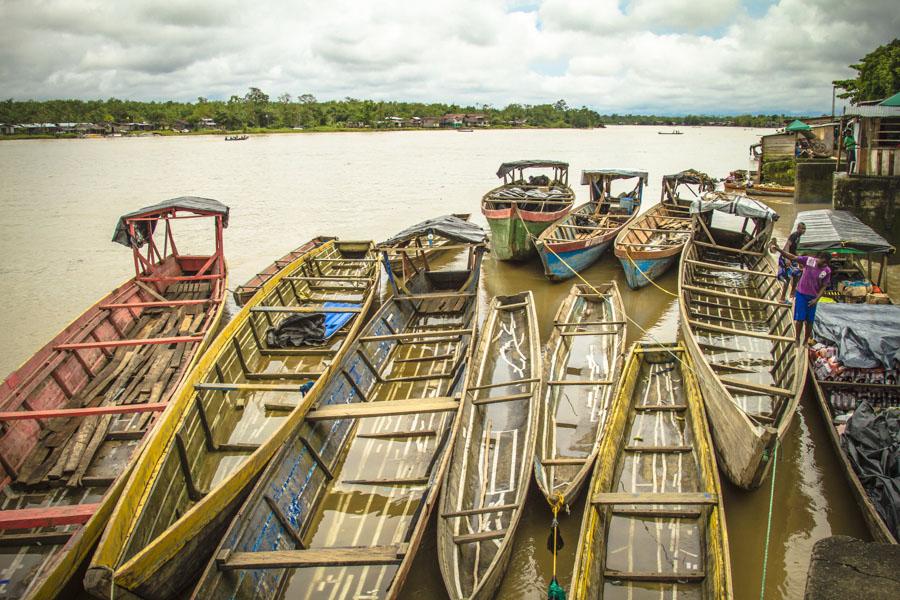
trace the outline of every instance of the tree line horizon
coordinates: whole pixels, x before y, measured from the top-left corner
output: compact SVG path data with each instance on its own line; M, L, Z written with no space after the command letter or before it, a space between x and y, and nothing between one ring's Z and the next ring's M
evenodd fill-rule
M233 95L227 100L212 100L202 97L193 102L124 100L115 98L92 100L63 99L45 100L0 100L0 124L80 122L101 123L146 122L169 128L181 123L196 125L203 119L211 119L225 130L366 127L388 126L385 120L389 117L440 117L447 114L483 114L490 126L523 126L553 128L589 128L604 125L627 124L667 124L690 125L719 124L747 127L781 126L788 116L780 114L711 115L707 114L663 115L601 113L587 107L570 107L565 100L542 104L511 103L501 109L488 105L464 105L445 103L363 100L348 97L341 100L318 101L314 95L306 93L295 97L285 93L274 99L257 87L251 87L244 96Z

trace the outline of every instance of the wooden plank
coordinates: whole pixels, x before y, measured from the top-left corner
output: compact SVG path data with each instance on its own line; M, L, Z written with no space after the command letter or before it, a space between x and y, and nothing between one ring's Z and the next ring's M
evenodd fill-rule
M738 249L705 242L701 242L695 239L692 243L700 246L722 251L734 253L760 257L764 256L764 253L760 252Z
M583 385L590 386L611 385L615 384L615 380L553 380L547 381L547 385L556 386Z
M426 338L450 336L463 335L472 333L472 329L450 329L446 330L432 330L417 332L409 332L392 334L369 336L363 336L359 338L359 342L385 341L390 340L402 340L420 338Z
M340 484L349 485L361 485L384 486L417 485L423 485L429 483L430 477L408 477L406 478L392 477L386 478L364 479L351 479L338 481Z
M780 307L781 309L792 310L791 306L783 304L777 301L740 294L719 291L710 289L687 284L683 284L681 288L687 290L707 295L733 299L764 304L771 306Z
M195 383L193 387L197 390L203 390L229 392L234 391L260 391L283 392L295 392L300 393L303 386L295 384L267 384L245 383Z
M334 307L330 308L324 307L290 306L255 306L250 308L250 313L277 313L300 314L329 313L360 313L362 309L359 307Z
M516 303L504 305L498 305L495 307L499 310L509 311L510 310L516 310L528 306L529 302L519 302L521 303Z
M58 545L64 545L77 531L64 531L62 532L43 532L16 534L9 534L0 536L0 547L17 547L33 545L43 546Z
M513 380L506 382L501 382L469 387L467 390L469 392L486 389L519 385L539 382L541 378L533 377L517 380Z
M637 446L631 445L624 448L624 452L636 452L659 453L687 453L692 451L694 447L688 446Z
M219 570L242 570L354 566L399 564L405 555L408 547L404 544L396 546L355 547L333 548L317 548L293 550L254 552L229 552L218 555L216 561Z
M638 493L619 492L597 493L591 499L592 504L639 504L643 505L650 504L704 504L713 505L718 504L718 498L716 494L702 492L696 493Z
M158 412L166 409L167 403L142 403L144 404L121 405L108 405L82 408L62 409L52 409L32 411L16 411L0 412L0 422L5 421L34 419L38 420L45 419L87 417L100 415L151 412Z
M561 336L584 336L593 335L597 336L604 335L618 335L621 331L577 331L575 332L566 331L558 333Z
M61 344L54 347L55 350L100 349L114 347L152 345L186 343L195 343L203 340L205 336L176 336L174 337L148 338L140 339L123 339L89 342Z
M432 397L430 398L412 398L397 400L331 405L325 405L311 411L304 417L309 421L316 421L349 418L359 418L440 412L456 410L460 402L455 397Z
M464 517L505 511L514 510L521 505L514 503L509 504L505 504L492 506L488 506L477 508L465 509L440 514L442 518Z
M361 276L323 276L287 276L282 279L292 281L369 281L373 280L373 277Z
M453 536L453 542L458 545L477 543L484 541L503 538L506 534L506 529L499 529L501 530L487 531Z
M168 300L162 295L153 287L147 285L140 280L135 280L136 286L149 294L153 297L158 301L163 302L168 302Z
M706 576L704 571L688 571L668 573L649 572L629 572L607 570L604 570L604 578L609 579L648 582L692 582L704 580Z
M744 336L751 337L773 341L778 341L790 343L794 342L794 338L747 330L726 327L709 323L705 323L691 319L687 320L691 326L697 328L702 329L739 336Z
M145 302L127 303L113 303L100 305L99 308L107 310L139 308L160 308L208 304L217 302L212 299L191 299L189 300L169 300Z
M588 459L587 457L578 458L574 457L557 457L555 458L550 458L539 460L540 464L547 466L565 466L572 465L576 466L585 464Z
M472 405L484 405L507 402L521 400L531 398L534 392L527 392L525 393L514 394L490 397L479 398L472 401Z
M611 511L613 515L626 517L665 518L699 518L702 513L699 509L670 510L666 509L637 508L623 507L614 507Z
M476 294L469 292L458 292L454 293L437 293L415 294L399 295L395 297L398 300L426 300L452 298L467 298L474 297Z
M650 411L678 411L687 409L687 404L646 404L644 405L639 405L635 406L635 410Z
M411 431L391 431L383 432L357 433L356 438L377 439L386 439L390 440L395 439L402 439L420 437L434 437L438 434L436 430L415 430Z
M755 275L772 278L777 278L777 274L767 272L744 269L740 267L695 260L693 259L683 258L686 263L691 264L705 268L724 271L743 273L751 275Z
M85 504L4 510L0 510L0 530L21 529L66 525L83 524L87 522L100 507L100 503Z
M625 321L594 321L572 322L560 322L553 324L558 327L579 326L604 325L624 325L628 323Z
M719 376L718 379L728 387L737 387L759 392L764 394L773 395L777 395L785 397L794 397L794 392L790 390L778 387L732 379L724 376Z

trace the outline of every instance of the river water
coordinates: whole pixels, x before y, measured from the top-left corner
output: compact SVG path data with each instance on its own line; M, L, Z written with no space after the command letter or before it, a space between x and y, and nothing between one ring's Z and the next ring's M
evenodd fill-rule
M569 161L571 182L580 203L587 200L587 188L579 185L581 169L618 167L646 170L651 174L643 208L659 200L661 176L691 167L722 178L732 169L747 168L747 147L769 130L726 128L685 128L680 136L660 136L653 127L614 127L594 130L539 130L343 133L255 136L243 143L225 143L217 136L80 140L0 141L0 277L8 301L0 315L0 373L10 372L91 304L133 273L128 249L109 243L118 215L174 196L192 195L216 198L231 207L231 224L224 234L232 288L300 242L319 234L378 241L421 219L452 212L470 212L477 223L485 223L479 211L480 196L498 183L494 173L502 161L535 158ZM814 404L806 397L778 456L768 568L766 599L802 597L810 552L816 540L839 533L868 539L857 509L843 489L843 480ZM736 599L758 598L770 489L742 492L723 481ZM551 513L534 485L499 598L545 598L552 563L546 544ZM651 286L636 292L629 290L618 262L610 252L584 274L591 281L617 280L629 315L641 328L629 324L629 340L674 341L677 328L677 299ZM556 309L567 293L568 284L550 284L544 277L538 260L519 266L486 258L483 273L483 298L528 289L534 291L545 340ZM403 594L405 598L443 598L444 594L437 562L432 522ZM579 503L560 522L566 545L559 557L559 581L568 586L583 506ZM194 244L186 249L208 250L210 231L190 230L192 223L180 221L175 232ZM782 240L794 220L794 204L773 201L769 204L782 215L775 232ZM674 291L677 285L674 269L659 280L660 287Z

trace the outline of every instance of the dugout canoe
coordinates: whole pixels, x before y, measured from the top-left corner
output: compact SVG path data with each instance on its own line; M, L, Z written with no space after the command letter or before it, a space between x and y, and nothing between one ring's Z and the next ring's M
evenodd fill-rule
M85 576L85 588L98 597L132 595L149 599L171 598L195 583L207 559L264 466L318 398L331 372L331 364L339 363L360 329L377 293L380 272L371 242L330 241L303 255L272 277L211 343L208 350L187 377L152 441L136 464ZM309 347L277 347L273 330L291 316L325 313L323 342Z
M441 496L437 527L438 560L448 595L454 600L466 598L488 599L493 596L502 579L512 551L512 544L522 512L529 485L538 423L538 401L542 368L537 320L532 292L495 297L478 343L460 416L460 432L454 443L450 466Z
M560 281L568 279L595 263L612 243L623 227L637 216L641 204L643 188L647 181L647 172L615 169L602 169L582 172L582 184L589 186L591 200L573 210L541 233L535 244L544 267L545 276L552 281ZM612 181L635 179L634 188L614 196L611 192Z
M239 307L247 303L254 294L272 277L298 258L313 249L327 242L338 238L327 236L317 236L299 246L273 262L246 282L236 288L233 293L234 300Z
M678 597L716 600L733 598L727 530L719 477L698 383L688 354L681 345L635 344L629 354L590 485L590 497L583 516L570 591L572 600L603 598Z
M746 489L755 489L764 481L770 469L775 445L785 434L792 421L802 391L806 368L804 350L795 343L791 306L779 302L781 286L777 279L777 268L767 249L776 213L760 202L743 196L709 191L696 203L699 213L695 216L693 237L684 250L679 270L680 325L685 344L697 371L721 468L734 484ZM713 225L713 213L718 224Z
M557 312L552 332L544 350L542 395L539 407L539 430L535 453L534 472L538 487L552 505L560 497L569 506L577 497L584 482L589 476L604 432L625 352L625 312L617 284L613 281L593 286L575 284Z
M689 212L690 196L685 192L689 192L695 197L704 192L715 190L715 180L693 169L662 177L662 190L660 202L626 224L615 238L614 253L622 265L630 289L640 289L663 274L677 260L690 236L692 224Z
M399 252L392 252L389 258L393 272L401 271L404 257L412 261L416 268L427 267L429 259L433 260L445 255L454 253L452 248L445 252L442 246L454 245L454 241L439 235L436 238L433 232L430 239L427 232L406 240L397 248L415 249L415 253ZM470 219L471 213L455 213L440 218L445 219L451 216L466 222ZM416 227L422 226L420 222Z
M457 417L474 345L478 307L477 291L486 235L479 227L466 223L464 237L433 224L416 228L421 233L440 233L468 250L466 269L423 270L401 285L402 273L388 272L395 293L368 324L320 395L321 401L296 428L271 462L217 550L194 593L194 598L264 598L279 597L348 599L353 598L395 598L401 590L434 506L458 425ZM414 251L407 243L411 235L401 235L379 246L387 265L394 254Z
M0 385L0 420L4 425L0 439L3 499L0 509L0 574L4 591L10 597L51 598L61 594L79 594L81 585L75 576L90 554L106 524L134 462L153 434L161 412L217 327L222 311L226 279L222 231L228 225L228 207L214 200L183 196L121 216L112 240L132 249L136 276L112 291L71 323ZM215 251L209 256L181 255L177 250L170 221L202 217L214 221Z
M481 209L488 222L491 232L491 253L498 260L523 261L533 256L535 251L534 240L552 223L568 214L574 202L575 194L568 184L568 164L564 162L540 160L525 160L514 162L502 163L496 177L503 179L503 184L485 194L481 202ZM525 171L538 171L542 169L552 169L552 177L544 175L530 175L526 181Z

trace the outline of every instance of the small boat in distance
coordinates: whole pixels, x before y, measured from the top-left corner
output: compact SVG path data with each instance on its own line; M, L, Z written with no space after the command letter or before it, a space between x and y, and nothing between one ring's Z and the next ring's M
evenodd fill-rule
M438 560L447 592L452 600L492 598L501 582L511 555L516 529L522 515L531 477L537 426L541 371L538 325L532 292L494 297L474 356L459 418L459 434L454 441L449 471L441 493L437 529Z
M681 135L684 133L676 129L670 132L666 131L659 131L658 134L663 135Z
M248 140L250 136L245 134L244 135L240 135L228 136L225 137L225 141L243 141Z
M582 171L582 184L590 186L590 201L577 207L554 223L541 234L535 244L544 267L545 276L553 281L562 281L572 277L597 261L627 223L637 216L642 200L642 192L649 175L643 171L615 169ZM615 180L635 180L633 188L614 195L610 187Z
M626 361L593 474L581 526L570 589L572 600L603 598L686 598L708 600L730 600L733 596L727 529L720 481L698 383L688 354L681 345L634 344Z
M568 184L568 163L556 161L525 160L516 162L502 163L496 177L503 179L503 185L490 191L482 198L481 207L491 230L491 252L495 259L522 261L533 256L535 249L533 240L555 221L565 216L571 208L576 196ZM552 176L542 174L525 177L525 170L552 169Z
M535 453L534 473L538 486L552 506L560 496L566 505L572 504L590 473L608 420L625 352L626 323L624 306L616 283L612 281L591 287L583 284L572 285L568 296L559 307L551 334L544 351L544 371L539 433Z
M371 241L335 241L322 244L295 260L270 279L221 331L186 378L157 429L157 433L137 463L84 577L85 588L99 599L134 595L149 600L178 597L194 585L212 551L264 467L319 398L333 370L349 350L373 304L379 286L380 270Z
M721 192L706 192L695 204L693 237L684 249L679 272L680 327L685 344L697 371L721 468L734 484L745 489L754 489L760 486L770 471L776 443L785 435L796 411L806 374L805 350L796 344L790 306L779 301L782 286L776 281L777 269L767 249L777 214L763 203L743 196Z
M5 597L51 598L76 592L81 583L74 581L106 527L137 458L152 442L174 394L220 324L227 284L222 232L228 223L229 208L215 200L183 196L121 216L112 240L132 250L136 276L113 290L64 329L0 384L0 462L3 468L2 478L0 575ZM214 253L204 256L180 254L177 249L171 221L201 218L213 221Z
M660 202L625 225L615 239L614 252L622 265L630 289L638 289L647 285L665 272L677 259L691 235L692 220L689 215L690 197L684 192L689 191L695 198L704 192L715 190L715 180L703 173L691 169L676 174L664 176L662 180L662 193Z
M268 466L210 561L193 596L197 599L300 597L338 600L396 598L401 591L430 518L448 464L476 338L480 269L487 238L481 227L450 217L421 223L378 245L394 294L375 315L334 370L318 402L296 427ZM404 242L429 234L451 240L466 258L465 266L392 272L391 254L417 251Z
M474 130L473 128L469 128L466 127L462 128L457 128L456 131L461 132L474 132Z

